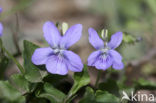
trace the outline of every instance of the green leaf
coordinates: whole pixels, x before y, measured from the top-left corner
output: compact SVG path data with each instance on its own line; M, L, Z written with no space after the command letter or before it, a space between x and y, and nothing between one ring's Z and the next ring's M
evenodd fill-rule
M120 99L115 96L114 95L109 93L106 91L97 90L95 96L96 94L96 101L102 103L120 103Z
M0 50L1 48L0 52L0 56L4 56L4 53L6 53L9 58L15 63L22 74L24 74L24 72L25 72L23 67L22 66L16 59L17 58L13 58L15 57L6 49L5 48L4 46L3 48L3 44L1 38L0 39Z
M94 92L92 88L88 87L87 86L86 91L83 97L80 101L79 103L98 103L96 101Z
M11 76L11 82L14 87L20 92L23 94L21 95L23 95L29 92L29 82L24 78L25 77L20 74L15 74Z
M45 93L42 93L38 95L38 97L45 98L46 98L52 102L50 103L62 103L62 102L65 98L66 95L62 92L53 87L51 84L47 83L44 84L44 89Z
M11 60L15 63L22 74L24 74L24 72L25 72L23 67L22 66L16 59L15 57L14 59L14 57L8 50L3 47L2 48L3 50Z
M62 81L67 77L67 75L63 75L53 74L48 74L44 79L43 81L46 82L53 84L53 86L59 86Z
M41 98L45 98L49 100L50 101L52 102L50 103L58 103L56 99L55 101L55 97L52 97L54 96L48 93L43 93L38 96L37 97Z
M1 58L0 59L0 79L3 79L4 78L4 74L6 73L4 73L7 66L9 62L8 58L7 57L3 55L2 54L2 57L0 53Z
M155 4L156 6L156 1L154 0L145 0L145 1L149 7L152 11L152 12L156 14L156 8Z
M102 83L99 84L99 88L98 89L106 91L108 91L108 92L113 94L117 96L120 96L119 92L119 88L117 83L115 83L117 82L111 79L108 79L106 82Z
M7 100L7 101L11 101L8 103L12 102L10 103L17 101L15 102L19 101L24 101L24 98L19 91L18 91L14 88L13 87L8 81L0 81L0 98L3 98ZM21 103L23 102L19 102Z
M31 62L31 58L35 50L36 49L40 47L28 41L24 40L24 50L23 54L24 62L24 67L26 70L25 78L29 81L33 83L40 82L42 82L42 80L47 74L47 72L46 71L42 71L41 68L41 66L37 66L35 65Z
M136 90L141 89L147 89L152 90L156 90L156 83L154 82L152 82L148 80L146 80L142 78L138 79L140 80L135 81L135 86Z
M132 37L134 36L124 34L123 37L123 41L126 43L134 43L136 40L136 38Z
M73 76L74 80L74 84L69 92L69 95L68 96L70 97L74 95L81 87L85 86L90 83L90 78L88 72L87 67L85 64L82 72L75 72L74 74L74 78Z

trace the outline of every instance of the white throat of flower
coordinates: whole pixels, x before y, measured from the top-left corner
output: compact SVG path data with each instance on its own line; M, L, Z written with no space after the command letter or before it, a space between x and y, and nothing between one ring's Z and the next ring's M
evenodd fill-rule
M57 55L62 55L64 50L64 49L58 47L56 48L51 48L53 49L53 53Z
M65 50L63 46L61 47L54 46L56 47L52 47L53 51L54 54L62 56L60 55L63 55L63 51ZM68 28L68 24L65 22L63 22L62 25L62 35L64 35Z

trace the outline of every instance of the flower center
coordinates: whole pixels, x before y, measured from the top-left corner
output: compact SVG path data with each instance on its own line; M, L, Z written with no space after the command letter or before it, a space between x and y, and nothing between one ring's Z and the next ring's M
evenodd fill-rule
M58 48L53 48L53 50L54 54L61 55L63 54L64 49Z
M104 48L100 50L103 52L101 53L108 53L106 52L110 49L108 48Z
M104 58L106 58L108 54L109 49L110 50L108 46L105 47L101 49L103 59Z

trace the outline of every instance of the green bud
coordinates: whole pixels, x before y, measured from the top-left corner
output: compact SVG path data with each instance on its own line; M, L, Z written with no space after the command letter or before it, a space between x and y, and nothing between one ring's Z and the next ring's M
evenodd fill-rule
M108 36L108 30L106 29L102 29L101 34L101 36L104 41L107 40Z
M68 28L68 24L65 22L63 22L62 25L62 31L63 35L64 35Z

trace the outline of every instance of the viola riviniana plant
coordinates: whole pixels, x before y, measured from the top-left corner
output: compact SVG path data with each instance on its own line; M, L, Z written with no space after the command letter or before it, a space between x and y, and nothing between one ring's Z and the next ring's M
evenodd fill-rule
M82 34L82 26L81 24L77 24L73 26L72 26L67 30L63 36L61 36L61 34L58 30L54 23L49 21L45 23L43 27L44 37L45 39L48 43L50 47L40 48L36 49L33 55L32 56L32 62L36 65L44 65L44 63L48 72L54 74L65 75L67 74L69 70L75 72L81 72L83 68L83 64L79 56L71 51L67 50L68 48L77 42L80 38Z
M3 32L3 26L1 22L0 23L0 38L2 36ZM2 12L2 8L0 8L0 14Z
M124 65L122 61L122 56L114 49L116 48L121 44L122 40L123 37L122 32L118 32L114 34L111 36L111 40L107 43L107 41L104 42L99 36L97 32L92 28L90 28L88 29L89 35L89 41L91 44L91 45L97 50L93 52L88 58L88 66L95 66L96 68L101 70L105 70L112 66L115 69L120 70L118 69L123 69L124 67Z

